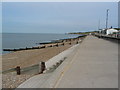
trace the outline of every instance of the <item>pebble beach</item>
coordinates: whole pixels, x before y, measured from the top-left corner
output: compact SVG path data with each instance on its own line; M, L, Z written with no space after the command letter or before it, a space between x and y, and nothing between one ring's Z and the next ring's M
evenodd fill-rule
M20 66L22 68L29 67L33 65L37 64L41 61L47 62L45 61L47 61L51 58L57 55L67 49L74 45L76 42L77 41L73 41L71 46L68 41L64 46L54 47L50 47L42 49L28 50L19 51L6 54L2 56L2 70L4 71L9 69L14 68L17 66ZM16 75L16 72L10 72L8 73L3 73L2 76L2 88L15 88L25 81L36 74L33 73L25 73L20 75Z

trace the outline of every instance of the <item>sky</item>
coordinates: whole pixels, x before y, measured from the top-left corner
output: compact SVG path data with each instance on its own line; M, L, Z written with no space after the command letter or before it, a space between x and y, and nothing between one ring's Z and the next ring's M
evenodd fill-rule
M2 32L17 33L59 33L78 32L82 32L98 30L98 23L100 19L100 28L105 28L106 10L109 9L109 20L108 27L114 26L112 27L118 27L118 3L116 2L3 2L2 5Z
M118 12L118 16L120 16L120 1L118 3L118 9L119 7ZM120 17L118 19L119 22L118 23L118 28L120 28Z

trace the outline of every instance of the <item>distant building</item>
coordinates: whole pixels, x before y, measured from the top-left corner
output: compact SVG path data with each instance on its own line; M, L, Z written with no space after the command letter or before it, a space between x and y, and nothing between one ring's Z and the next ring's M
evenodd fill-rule
M99 33L104 34L106 34L106 29L101 29L99 32Z
M113 33L117 33L119 31L115 29L107 29L106 31L106 35L113 34Z
M110 29L103 29L98 32L102 34L109 35L115 33L119 32L118 31L118 30L112 28Z

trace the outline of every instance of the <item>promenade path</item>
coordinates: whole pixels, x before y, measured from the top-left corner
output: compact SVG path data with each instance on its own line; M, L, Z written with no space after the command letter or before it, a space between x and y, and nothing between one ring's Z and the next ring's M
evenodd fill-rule
M68 70L65 71L58 82L55 87L58 88L68 88L66 87L73 88L117 88L118 86L118 44L114 43L111 42L106 40L100 39L97 38L92 36L88 36L85 40L79 47L76 54L73 58L73 61Z
M87 36L81 44L76 47L77 48L74 52L74 54L69 58L71 59L69 62L61 72L59 76L53 84L55 84L51 87L56 88L118 88L118 44L107 40L100 39L96 37L91 36ZM31 86L32 84L33 81L35 85L34 79L28 80L31 84L29 84L26 82L18 88L23 88L27 86ZM43 83L41 84L37 83L37 86L34 87L38 88L42 87L41 85L45 86L44 85ZM57 74L56 76L54 72L53 74L50 75L55 77L54 78L59 75ZM64 66L60 65L59 68ZM37 76L36 80L37 80L39 76ZM46 83L49 83L47 80ZM50 78L51 84L52 82ZM59 72L60 70L60 69L58 70ZM49 76L48 74L47 78ZM56 71L57 72L57 68ZM28 84L25 84L26 83ZM46 87L47 89L47 86Z

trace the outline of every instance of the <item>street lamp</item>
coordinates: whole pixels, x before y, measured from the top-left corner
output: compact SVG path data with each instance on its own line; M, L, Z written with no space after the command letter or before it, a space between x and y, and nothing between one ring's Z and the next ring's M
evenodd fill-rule
M108 27L108 19L109 9L107 9L106 16L106 30Z

